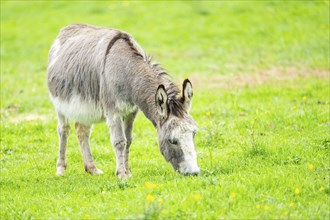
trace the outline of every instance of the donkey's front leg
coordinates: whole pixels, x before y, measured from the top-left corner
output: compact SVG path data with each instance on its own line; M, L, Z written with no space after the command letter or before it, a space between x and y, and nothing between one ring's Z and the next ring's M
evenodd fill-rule
M116 174L118 178L125 178L130 176L126 173L125 164L125 152L127 144L123 126L123 122L121 117L117 115L114 115L110 117L107 117L107 123L109 127L110 131L111 141L115 151L116 157Z
M88 126L78 123L75 124L77 136L79 142L83 160L85 171L92 174L102 174L104 173L100 170L96 168L91 152L90 148L89 139L90 134L91 126Z
M137 111L134 111L134 112L130 114L125 117L124 118L123 123L124 121L124 126L125 134L127 141L127 143L124 156L125 165L126 173L127 176L131 176L131 174L129 164L129 153L130 147L132 140L132 131L134 120L137 114Z

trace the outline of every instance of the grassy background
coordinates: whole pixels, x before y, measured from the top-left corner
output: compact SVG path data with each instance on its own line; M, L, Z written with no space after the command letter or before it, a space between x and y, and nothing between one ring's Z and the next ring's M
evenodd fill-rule
M130 2L102 2L77 1L70 3L62 1L50 2L1 1L1 144L0 219L61 218L89 219L106 218L158 218L206 219L233 218L305 218L321 219L330 218L329 195L330 164L329 109L329 1L276 1ZM191 77L194 87L194 101L191 113L199 125L200 130L196 137L199 164L203 173L197 177L186 177L176 174L159 153L156 132L149 121L139 114L133 132L134 138L130 158L133 177L128 180L118 180L115 176L115 158L105 123L95 125L91 140L93 153L97 166L106 173L101 176L89 176L84 170L74 129L71 130L68 149L68 170L64 177L55 177L55 164L57 157L56 117L48 96L46 81L47 55L49 48L61 27L76 22L87 23L126 30L132 34L145 50L164 66L177 83L181 83L183 78Z

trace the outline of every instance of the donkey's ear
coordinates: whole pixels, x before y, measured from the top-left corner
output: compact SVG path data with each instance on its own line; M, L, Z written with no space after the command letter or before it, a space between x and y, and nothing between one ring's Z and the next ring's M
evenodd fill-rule
M157 109L158 113L164 118L167 118L168 114L168 97L166 92L165 89L164 85L160 85L157 90L155 98L155 102Z
M185 79L183 83L182 96L182 103L184 108L188 113L191 107L192 99L193 95L193 91L191 81L190 83L189 79Z

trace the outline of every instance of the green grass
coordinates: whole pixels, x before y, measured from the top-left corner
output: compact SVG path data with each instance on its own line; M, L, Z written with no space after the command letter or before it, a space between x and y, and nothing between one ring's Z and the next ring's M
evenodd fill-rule
M0 219L135 219L139 218L182 219L230 219L234 218L271 219L330 219L330 147L329 37L329 1L289 1L151 2L45 2L1 1L1 140ZM97 166L106 173L101 176L92 176L85 174L74 129L71 130L67 154L68 166L66 175L62 177L55 176L55 164L57 156L56 116L48 96L46 81L47 53L61 26L81 22L122 29L132 33L144 49L163 65L179 84L183 78L190 77L194 86L194 99L191 113L199 125L199 131L195 139L202 174L196 177L181 176L173 171L160 154L157 143L157 134L151 123L140 113L135 123L130 158L133 177L128 180L118 180L115 175L115 156L109 140L109 133L105 124L95 124L91 139L92 150ZM155 188L146 188L146 181L156 184Z

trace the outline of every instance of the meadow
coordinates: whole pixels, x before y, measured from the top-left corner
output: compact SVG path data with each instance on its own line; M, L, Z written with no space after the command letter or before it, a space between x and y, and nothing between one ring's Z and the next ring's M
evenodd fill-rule
M194 1L190 2L114 1L1 1L1 90L0 219L330 219L330 143L329 28L329 1ZM201 174L197 176L182 176L175 172L159 152L156 129L140 112L134 126L130 158L132 177L126 180L118 180L115 174L115 155L110 143L109 132L105 123L96 124L91 135L91 146L96 164L105 174L98 176L92 176L84 172L81 156L74 129L71 129L67 153L68 165L66 176L56 176L55 164L57 159L58 141L56 129L57 121L54 109L49 99L46 77L48 51L60 28L72 23L84 23L121 29L131 33L147 52L167 70L177 84L181 84L184 78L189 78L193 84L194 96L191 114L200 127L195 140Z

